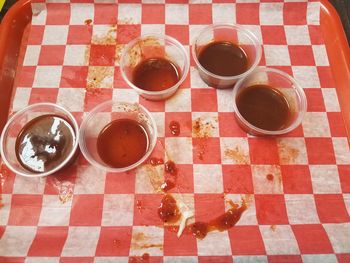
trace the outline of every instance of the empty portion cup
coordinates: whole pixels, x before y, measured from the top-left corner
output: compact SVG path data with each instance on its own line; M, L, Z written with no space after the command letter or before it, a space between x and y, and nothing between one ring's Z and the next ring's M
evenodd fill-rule
M256 36L251 31L247 30L244 26L231 24L214 24L203 28L195 38L192 44L192 54L200 76L209 86L221 89L233 87L237 80L243 78L252 72L257 66L261 58L261 46Z
M37 103L29 106L17 112L9 119L4 128L1 135L1 156L3 161L10 170L19 175L30 177L35 177L46 176L54 173L72 162L77 155L79 135L79 127L75 119L71 113L62 107L58 105L50 103Z
M164 35L144 35L133 40L126 45L122 52L120 63L121 74L128 85L145 98L151 100L163 100L168 98L174 94L187 77L189 66L189 57L183 45L174 38Z
M80 128L80 138L79 143L81 151L89 163L101 169L111 172L124 172L132 169L143 163L149 156L153 150L157 139L157 130L155 121L149 112L141 105L137 103L133 103L113 101L108 101L98 105L84 118Z
M249 75L237 82L233 91L233 106L236 119L242 129L253 135L279 135L287 133L293 130L300 124L307 109L307 102L305 94L303 90L293 78L287 74L279 70L263 67L259 67Z

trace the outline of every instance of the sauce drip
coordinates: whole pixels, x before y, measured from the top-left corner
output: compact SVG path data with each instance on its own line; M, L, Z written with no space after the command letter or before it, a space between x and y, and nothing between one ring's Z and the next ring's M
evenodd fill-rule
M107 165L116 168L120 168L129 166L140 160L146 152L149 146L149 142L147 133L144 127L136 121L129 119L121 119L113 121L104 127L98 136L97 141L97 150L100 157Z
M179 81L180 77L179 71L177 66L172 62L164 58L150 58L140 62L135 68L133 74L133 84L139 88L144 90L151 91L158 91L165 90L173 86Z
M166 162L165 165L165 171L170 174L176 176L177 176L177 171L178 173L176 165L173 161L170 160Z
M171 121L169 125L170 130L172 135L177 136L180 134L180 124L176 121Z
M224 41L216 41L208 44L201 50L199 54L198 59L200 63L204 68L210 72L220 76L234 76L239 75L245 72L248 68L248 59L246 54L242 48L237 45L230 42Z
M242 214L247 208L247 207L244 201L240 207L232 202L231 203L232 208L228 210L222 215L208 222L209 223L203 222L196 222L189 226L190 231L196 238L201 239L205 238L208 232L215 231L213 230L223 231L233 227L239 220L240 219Z
M157 166L163 164L164 164L164 160L160 158L153 157L149 159L149 163L153 166Z
M39 116L30 121L22 128L17 137L15 145L16 156L20 164L26 169L32 172L37 173L46 172L51 170L60 165L67 157L70 153L73 147L75 139L75 134L73 128L67 120L57 115L49 114L47 115Z
M256 85L249 87L239 93L236 99L236 102L238 110L245 120L251 124L257 127L265 130L274 131L284 129L288 124L291 115L290 111L290 107L288 101L280 91L276 89L266 85Z
M160 206L158 209L158 214L161 220L166 223L171 223L175 222L180 219L181 215L181 213L177 206L176 200L170 195L168 194L166 194L163 198L161 202Z

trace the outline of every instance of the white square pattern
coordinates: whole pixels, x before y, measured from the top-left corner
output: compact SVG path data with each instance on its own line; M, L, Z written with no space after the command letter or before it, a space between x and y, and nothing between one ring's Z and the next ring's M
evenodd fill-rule
M263 25L283 25L283 4L281 3L261 3L260 6L260 12L259 10L260 18L260 24Z
M33 85L33 87L44 88L58 88L60 83L62 70L62 66L37 66L35 73Z
M40 177L32 178L20 176L16 176L15 179L13 193L16 194L43 194L44 192L45 185L46 179L45 177Z
M346 137L337 138L333 137L335 138L332 138L333 145L336 161L337 164L350 164L350 153L348 141Z
M17 111L22 109L28 105L31 92L31 88L26 88L18 87L16 90L16 92L13 101L12 107L12 111L16 112Z
M222 174L221 165L210 165L204 164L206 165L195 165L193 166L194 180L194 192L197 193L222 193L223 191L223 181Z
M218 4L213 4L212 9L212 17L213 23L228 23L232 24L236 23L236 8L235 4L232 4L220 3Z
M164 229L154 226L134 226L132 231L132 235L130 253L131 256L140 256L145 253L149 253L151 255L158 256L162 256L163 254L164 233ZM150 244L154 245L151 247L148 245Z
M62 251L62 256L75 256L73 257L82 256L91 257L95 255L96 247L99 238L100 232L100 227L70 227L69 229L68 236Z
M171 138L165 138L165 147L169 157L169 159L173 160L175 163L180 164L192 164L193 162L192 143L192 139L187 137L173 137Z
M92 165L80 165L82 166L78 166L77 177L75 182L74 191L75 194L103 194L104 192L105 186L106 172ZM98 180L95 179L98 178Z
M305 137L330 137L330 130L327 115L325 112L306 112L302 122L302 125Z
M36 232L36 227L18 226L7 226L0 240L0 255L4 257L25 257L27 254L33 239L34 239Z
M66 48L65 53L64 60L63 64L69 66L81 66L88 65L89 61L89 56L88 58L89 50L89 46L85 45L67 45Z
M322 88L322 93L325 106L327 112L340 112L340 107L337 94L336 91L336 89L332 88Z
M26 51L23 63L24 66L36 66L38 63L40 53L41 49L41 46L39 45L28 45L26 49Z
M57 195L44 195L43 198L43 203L40 216L38 225L41 226L65 226L69 225L70 215L71 210L72 200L68 198L66 201L62 202ZM63 187L65 186L60 186Z
M327 233L335 253L350 253L350 234L349 236L350 230L350 223L340 223L336 224L325 224L323 225Z
M174 95L165 101L165 110L168 112L190 112L191 110L191 90L189 89L179 89Z
M316 194L322 194L341 193L341 187L338 172L337 166L335 165L310 165L310 168L309 166L312 181L313 191Z
M303 88L320 88L320 84L318 74L316 67L306 66L292 66L292 69L294 77L301 86Z
M313 195L301 195L295 194L291 195L287 194L285 195L286 207L290 224L318 224L319 220ZM307 213L304 212L307 211Z
M187 5L175 4L166 4L165 7L165 12L166 24L182 24L187 25L189 22L189 14L188 7Z
M310 45L311 43L308 28L309 27L301 25L299 26L293 26L287 25L285 26L284 26L287 44L290 45Z
M277 139L277 143L278 147L280 163L281 165L296 164L308 164L308 161L306 147L304 138L279 138L281 139Z
M224 137L220 138L221 159L223 164L240 164L238 165L250 164L249 147L247 138L234 138L230 137L230 138L229 138Z
M57 100L57 104L64 107L68 110L72 112L82 112L84 111L84 107L85 89L79 88L61 88L63 89L59 89ZM68 100L66 99L69 98Z
M70 20L70 25L84 25L86 20L87 20L91 19L93 22L94 18L94 5L85 3L83 4L76 4L72 3L74 4L70 4L71 9Z
M284 45L264 45L265 57L266 61L266 65L269 66L273 65L274 66L290 66L291 64L290 56L289 55L288 46Z
M141 22L141 5L139 4L118 4L118 19L120 22L121 23L125 23L140 24Z
M109 194L104 195L104 201L102 219L102 226L132 226L133 222L134 198L133 195L125 194L114 194L116 195Z
M42 44L47 45L64 45L67 43L68 29L68 25L46 25L44 31L43 40Z
M281 171L279 166L275 165L252 165L251 167L252 171L254 190L255 194L282 194L283 192L283 188L281 176ZM272 174L272 180L270 180L270 178Z
M229 237L227 231L222 231L224 232L211 232L202 240L197 240L198 255L202 256L206 256L208 255L213 256L232 255Z

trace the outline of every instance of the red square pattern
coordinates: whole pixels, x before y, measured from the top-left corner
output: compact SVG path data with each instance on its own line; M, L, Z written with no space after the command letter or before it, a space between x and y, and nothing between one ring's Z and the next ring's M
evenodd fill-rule
M305 138L306 147L307 149L308 159L310 164L335 164L335 156L333 148L333 146L331 138Z
M38 224L40 214L42 205L42 195L14 194L11 201L11 208L9 218L8 225L30 226L34 226Z
M330 129L331 135L333 137L347 137L346 129L344 123L343 117L341 112L327 112L327 117Z
M66 3L46 3L47 14L46 23L48 25L65 25L69 24L71 11L70 8L70 4Z
M90 53L89 64L92 66L114 66L114 64L116 48L114 45L91 45L90 49Z
M284 3L284 7L283 11L284 17L284 24L287 25L303 25L307 24L306 18L307 10L307 3Z
M70 165L64 168L65 169L60 170L53 175L51 175L47 176L45 186L44 193L47 194L55 195L59 194L62 189L60 188L63 186L67 186L65 185L71 186L71 189L70 189L73 193L73 189L76 177L77 170L77 166L75 165Z
M91 43L92 31L92 27L87 25L81 26L83 25L70 25L69 27L67 40L67 44L76 45L80 44L83 45L85 44L86 45Z
M195 218L196 222L207 222L221 215L225 212L225 204L224 195L222 194L196 194L194 195L195 203Z
M192 135L192 116L190 112L166 112L165 115L165 136L168 137L172 137L176 136L171 133L171 129L169 127L171 122L174 121L178 122L180 125L180 134L177 136L186 137L191 137Z
M38 64L39 65L62 65L64 60L65 48L65 46L61 45L42 45L41 48Z
M249 165L224 165L222 166L224 186L224 192L226 193L245 194L253 194L253 186L251 169Z
M309 88L310 89L305 88L304 91L306 95L307 101L307 110L311 112L322 112L326 111L325 108L322 92L322 90L321 89L317 89Z
M232 263L233 261L232 257L228 256L199 256L198 259L198 263L214 263L212 262L219 263Z
M218 117L219 129L220 137L246 137L247 133L238 125L238 123L235 118L234 113L230 112L220 112L218 113Z
M301 45L295 46L292 45L288 46L292 66L311 66L315 65L315 61L312 49L312 47L308 45Z
M308 29L311 42L312 45L320 45L324 44L324 39L322 34L323 32L320 27L319 25L308 25Z
M194 184L193 171L193 167L192 165L184 164L177 164L176 166L178 170L178 173L176 181L176 187L168 191L171 193L193 193L194 191Z
M158 213L156 208L160 206L163 195L161 194L137 194L135 195L134 210L134 218L133 225L137 226L160 225L164 222L159 218Z
M32 89L31 92L30 96L29 103L30 104L42 102L47 102L56 103L57 100L58 90L57 88L42 88L38 89Z
M188 45L189 43L189 36L188 31L189 33L189 26L187 25L165 25L165 34L173 37L178 40L178 41L184 45Z
M92 33L92 26L86 25L70 25L69 28L67 40L67 44L89 44L91 43Z
M96 4L98 5L94 5L94 16L93 23L96 24L115 24L117 23L118 7L117 5L101 4Z
M350 193L350 175L349 177L350 171L350 166L348 165L338 165L339 178L340 180L342 191L344 193Z
M186 256L197 255L197 242L195 236L189 233L184 232L178 239L177 235L177 231L173 231L173 227L166 227L164 233L164 255L167 256Z
M118 25L117 30L117 42L120 44L126 44L135 38L141 35L141 26L139 25L128 24L124 25L122 24L123 25Z
M142 24L164 24L165 22L165 5L159 4L150 4L146 5L143 5L142 8Z
M103 195L90 194L88 195L74 195L73 200L71 212L70 223L71 226L97 226L101 225L102 212L103 206Z
M284 193L289 194L312 194L313 192L310 172L308 168L308 166L300 165L282 165L280 168L281 170L283 186Z
M288 219L285 205L285 201L283 195L255 195L255 201L257 217L259 224L268 225L288 224Z
M238 5L236 5L236 22L239 24L253 24L258 25L259 23L259 3L244 3L246 4L241 3Z
M345 254L338 254L336 255L337 257L338 262L341 263L346 263L350 262L350 254L349 254L343 253Z
M207 88L205 89L192 89L191 92L192 112L217 112L218 107L217 102L217 94L215 89Z
M107 194L125 194L134 193L135 187L135 170L131 170L123 173L117 173L119 174L111 173L106 173L105 192Z
M212 22L212 5L210 4L190 4L189 7L189 23L193 25L196 24L211 24Z
M315 201L318 214L321 223L341 223L348 222L350 221L350 217L347 212L347 210L345 206L344 200L342 195L332 194L323 194L321 195L315 195Z
M60 86L61 87L66 88L64 87L71 88L82 88L86 87L88 71L88 67L86 66L63 66L62 68L62 72Z
M60 256L68 234L68 227L54 227L38 227L36 235L34 239L28 252L28 256Z
M251 164L279 164L279 158L277 145L275 139L267 138L249 138L248 140L250 151L250 156Z
M126 89L126 88L130 89L132 88L128 86L128 85L124 80L122 76L121 77L120 67L116 66L114 69L114 81L113 86L119 89Z
M102 88L100 89L95 89L91 92L87 92L85 95L84 108L85 112L88 112L96 106L101 103L112 99L112 89L106 88Z
M260 231L258 226L236 226L230 229L229 230L229 234L231 243L232 255L253 255L266 254L264 245Z
M31 25L30 29L30 33L28 37L28 45L39 45L42 43L45 26L39 25Z
M208 137L210 138L194 138L192 139L193 149L193 163L198 164L220 164L221 162L220 143L220 139L218 138L214 138Z
M157 101L151 101L146 99L141 96L139 98L139 103L149 110L149 111L154 112L164 112L165 110L165 100Z
M19 74L17 82L18 86L25 87L32 87L34 79L36 67L32 66L22 66L20 70L20 74Z
M5 263L18 263L25 262L25 257L4 257L0 256L0 262Z
M331 88L335 87L335 84L332 73L331 68L327 66L318 66L317 69L319 79L321 88Z
M129 254L130 245L132 233L132 227L122 227L101 227L100 235L99 238L96 250L96 256L128 256Z
M285 33L284 28L283 26L261 26L261 31L264 45L286 45L286 37Z
M300 255L269 255L271 256L267 256L268 260L269 263L302 263L302 259Z
M307 225L292 225L292 229L297 240L300 251L303 254L322 254L333 253L332 246L325 230L322 225L318 224L313 225L309 224Z

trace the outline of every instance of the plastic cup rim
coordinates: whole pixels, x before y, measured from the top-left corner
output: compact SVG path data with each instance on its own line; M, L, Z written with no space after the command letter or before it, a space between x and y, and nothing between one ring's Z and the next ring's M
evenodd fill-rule
M63 107L54 103L41 102L41 103L32 104L18 111L9 118L4 127L1 134L0 143L0 152L2 159L5 164L10 170L16 174L26 177L32 177L30 178L39 177L44 177L52 174L58 171L66 165L72 158L76 152L79 144L79 126L77 122L72 113ZM6 155L4 151L5 134L15 119L20 115L27 111L40 106L50 106L61 110L64 114L68 116L71 122L72 127L75 133L75 140L71 151L68 156L64 159L62 163L53 169L49 171L40 173L34 173L29 171L26 173L19 171L14 167L12 165L8 160Z
M218 24L214 24L207 26L200 31L199 32L194 39L192 45L192 56L195 62L197 67L206 74L214 78L216 78L222 80L234 80L242 78L250 74L258 65L261 59L262 53L261 43L260 42L256 36L249 30L245 28L246 27L238 24L220 23L216 23ZM245 33L250 39L256 48L256 56L253 63L248 70L238 75L232 76L221 76L213 73L205 69L200 63L198 59L196 51L196 47L197 41L199 36L209 29L214 28L225 28L223 27L237 29Z
M156 144L158 135L156 123L153 117L149 111L145 107L138 103L134 103L123 101L117 101L109 100L99 104L91 110L87 116L83 120L80 127L80 131L79 144L81 151L83 155L90 164L98 168L107 172L111 172L118 173L125 172L133 169L137 167L145 161L151 154ZM114 168L107 165L104 165L99 162L95 160L87 149L86 144L84 139L85 135L86 127L89 121L93 118L96 113L99 113L102 108L109 104L111 105L116 104L122 104L136 106L146 113L147 117L150 119L154 134L155 139L153 141L149 138L150 143L148 148L144 156L139 160L133 164L125 167L119 168ZM150 136L149 134L146 135Z
M280 75L284 78L288 79L293 84L292 88L295 90L300 103L300 108L297 114L298 114L297 118L291 125L286 128L280 130L272 131L259 128L251 124L242 116L237 107L236 102L236 98L238 90L242 83L250 76L240 79L235 85L233 92L233 108L234 112L238 117L240 121L250 129L254 131L256 134L269 135L273 136L276 135L280 135L285 134L293 130L300 125L305 114L307 109L307 101L305 93L302 87L298 83L295 79L286 73L280 70L266 67L258 67L251 73L258 72L272 72Z
M120 62L123 66L120 66L120 71L123 78L126 83L140 94L158 96L173 92L183 83L186 78L188 74L190 61L186 50L182 44L177 40L171 36L159 34L142 34L142 35L130 41L122 50ZM124 61L127 54L128 49L131 47L141 39L147 38L148 37L154 37L158 39L167 39L178 47L184 55L186 63L185 64L184 70L181 77L177 83L170 87L164 90L158 91L152 91L144 90L138 87L131 82L126 75L124 68Z

